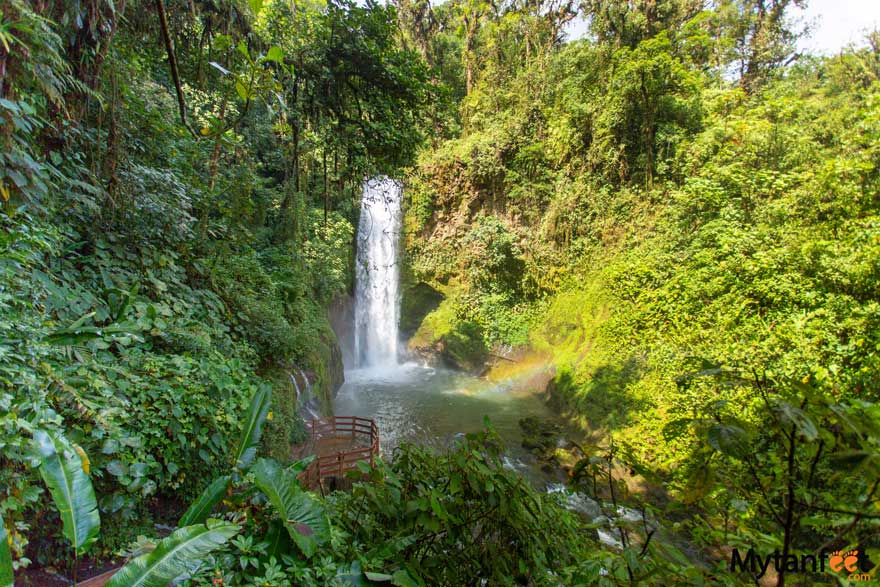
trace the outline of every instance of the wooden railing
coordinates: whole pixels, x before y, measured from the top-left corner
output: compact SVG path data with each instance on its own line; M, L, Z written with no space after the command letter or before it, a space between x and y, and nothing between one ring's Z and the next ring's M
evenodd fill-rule
M318 456L299 476L301 483L310 490L322 489L324 479L331 477L342 477L346 472L355 469L359 461L368 462L372 466L379 455L379 432L374 420L353 416L337 416L306 421L306 429L310 436L311 451ZM327 452L328 446L331 450L336 443L348 446L337 451Z

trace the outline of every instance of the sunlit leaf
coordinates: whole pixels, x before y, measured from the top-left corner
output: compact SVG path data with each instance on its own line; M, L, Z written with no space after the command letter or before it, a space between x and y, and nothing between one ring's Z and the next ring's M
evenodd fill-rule
M156 549L129 562L107 582L107 587L165 587L201 561L208 554L223 545L239 531L239 527L234 524L209 520L208 524L180 528L158 543Z
M272 61L278 63L284 63L284 53L280 48L276 46L272 46L268 51L264 59L267 61Z
M83 461L75 449L61 436L50 436L46 431L38 430L34 433L34 443L40 462L39 471L49 489L62 521L64 535L70 542L78 554L87 550L98 537L100 522L96 497L90 480L83 467Z

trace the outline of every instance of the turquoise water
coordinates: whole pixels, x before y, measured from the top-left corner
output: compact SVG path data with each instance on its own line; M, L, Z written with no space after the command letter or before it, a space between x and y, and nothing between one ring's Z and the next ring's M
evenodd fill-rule
M379 427L383 454L387 459L394 448L403 442L412 442L441 449L450 446L458 435L481 430L486 415L507 446L507 465L521 472L538 484L559 480L561 472L542 472L533 455L521 446L522 432L518 423L521 418L532 416L544 419L558 420L539 396L529 393L515 392L513 384L497 384L455 371L424 367L411 362L393 367L346 370L346 382L339 391L334 406L336 415L355 415L374 419Z

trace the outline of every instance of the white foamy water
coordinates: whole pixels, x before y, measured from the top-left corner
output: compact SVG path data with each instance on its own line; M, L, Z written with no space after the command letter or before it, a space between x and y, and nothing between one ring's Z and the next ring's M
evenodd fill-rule
M396 366L398 362L399 287L399 239L401 227L401 209L402 187L400 182L384 177L366 180L363 187L362 205L357 237L356 287L355 300L354 357L358 367Z

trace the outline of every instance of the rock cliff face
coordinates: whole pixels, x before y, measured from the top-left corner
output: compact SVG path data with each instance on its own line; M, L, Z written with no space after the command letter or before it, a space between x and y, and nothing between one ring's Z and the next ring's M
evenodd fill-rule
M331 343L329 346L330 354L327 366L327 381L326 381L328 396L335 397L339 389L345 381L344 372L345 367L344 362L344 353L339 343L335 344Z
M347 294L336 296L328 308L330 325L337 339L337 348L339 352L339 361L343 368L352 368L356 365L353 351L354 345L354 297Z
M402 306L407 309L403 312L411 334L407 340L407 349L411 356L429 365L444 366L476 374L481 374L489 357L488 350L484 342L480 325L474 322L458 319L454 291L441 292L424 283L419 283L404 288Z
M306 371L309 375L313 386L315 399L319 402L321 413L328 416L333 414L333 400L344 381L344 373L343 352L338 341L338 337L332 329L328 329L322 338L323 345L316 349L308 359L310 369Z

